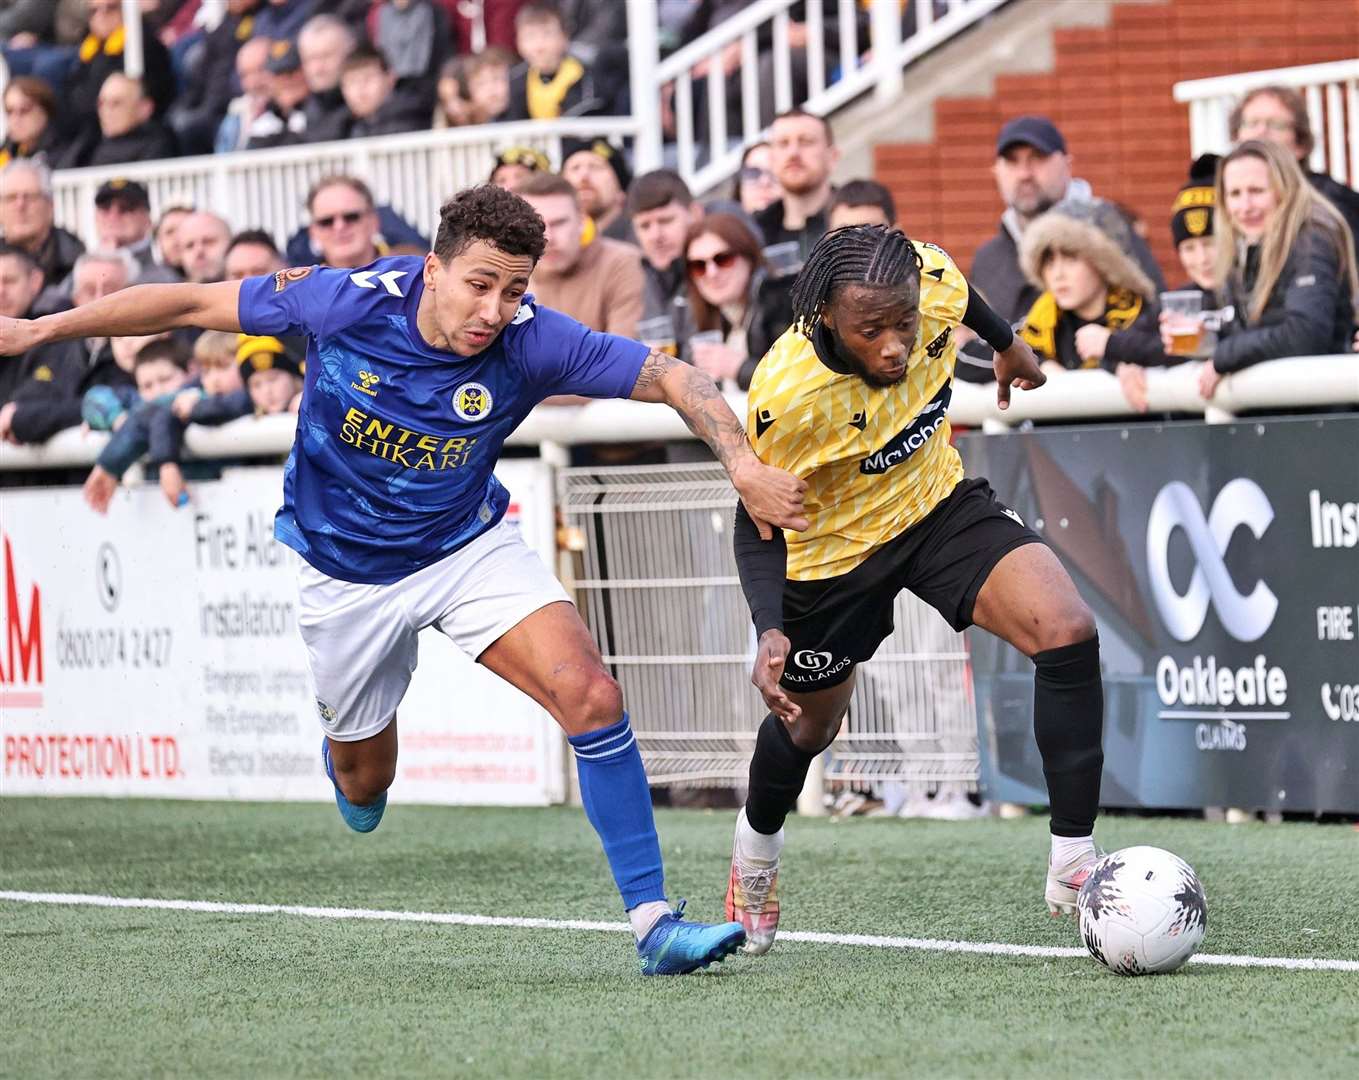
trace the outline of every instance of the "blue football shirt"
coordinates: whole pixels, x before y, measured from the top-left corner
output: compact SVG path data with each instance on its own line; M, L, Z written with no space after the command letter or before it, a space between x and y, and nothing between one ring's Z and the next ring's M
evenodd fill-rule
M304 335L309 339L297 435L284 470L284 503L275 520L275 536L325 575L356 583L392 583L450 554L500 521L508 505L509 495L492 473L505 439L539 401L554 394L629 397L649 350L637 342L593 331L526 296L510 323L482 353L469 358L431 347L418 332L416 314L423 291L422 257L393 257L357 270L302 266L243 281L239 299L240 326L249 334Z

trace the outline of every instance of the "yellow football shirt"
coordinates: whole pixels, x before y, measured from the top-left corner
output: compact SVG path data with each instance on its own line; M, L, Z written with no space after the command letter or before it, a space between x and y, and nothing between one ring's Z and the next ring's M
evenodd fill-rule
M963 478L962 460L950 443L950 426L946 417L956 359L953 329L961 323L968 301L968 283L947 254L933 245L915 242L923 260L919 327L904 379L889 388L873 388L857 376L834 372L820 361L810 340L794 327L780 337L756 368L748 394L748 432L759 459L808 481L805 506L811 527L801 533L787 532L789 580L819 580L848 573L882 545L923 519Z

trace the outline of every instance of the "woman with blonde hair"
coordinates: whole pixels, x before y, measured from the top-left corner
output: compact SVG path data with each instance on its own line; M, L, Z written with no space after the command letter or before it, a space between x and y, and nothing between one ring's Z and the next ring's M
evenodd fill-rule
M1205 398L1211 397L1221 376L1269 359L1348 352L1354 328L1355 300L1359 290L1352 235L1339 211L1308 184L1293 156L1285 148L1260 140L1249 140L1224 157L1215 183L1216 276L1234 313L1200 377L1200 391Z

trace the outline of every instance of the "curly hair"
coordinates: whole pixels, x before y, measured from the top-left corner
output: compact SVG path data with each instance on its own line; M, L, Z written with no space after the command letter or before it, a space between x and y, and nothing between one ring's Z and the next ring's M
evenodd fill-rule
M845 226L824 234L814 247L792 288L793 325L810 336L826 306L841 288L852 285L889 286L913 282L918 286L922 262L920 254L902 230L879 225Z
M519 196L497 185L483 184L460 192L441 207L440 220L433 250L437 258L445 265L463 252L475 241L482 240L511 256L527 255L537 262L544 250L546 239L543 221L531 205Z

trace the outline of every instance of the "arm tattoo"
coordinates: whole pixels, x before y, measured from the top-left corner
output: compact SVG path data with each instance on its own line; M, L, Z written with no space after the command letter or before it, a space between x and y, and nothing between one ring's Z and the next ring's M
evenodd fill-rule
M715 383L709 378L685 364L684 383L678 392L677 399L671 402L692 432L706 443L729 473L738 456L753 454L744 429L737 417L733 414Z
M633 390L634 395L639 391L646 389L663 377L670 370L681 362L668 355L653 349L649 353L635 382Z

